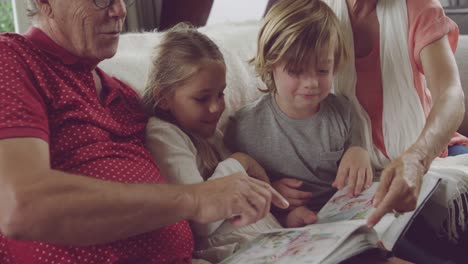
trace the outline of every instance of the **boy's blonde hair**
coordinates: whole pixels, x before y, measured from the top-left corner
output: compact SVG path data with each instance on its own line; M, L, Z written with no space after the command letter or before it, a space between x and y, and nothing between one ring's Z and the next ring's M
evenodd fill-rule
M168 122L178 125L170 112L160 107L159 103L163 99L173 95L175 90L184 85L201 70L203 63L207 61L216 61L225 65L223 56L216 44L204 34L200 33L197 29L190 25L185 23L180 23L172 28L164 32L161 42L155 47L152 62L146 82L143 97L143 104L150 116L156 116ZM220 155L206 139L192 134L184 130L191 139L197 149L199 158L203 168L201 173L204 178L209 176L214 170L221 159Z
M267 89L260 91L267 92L276 92L276 89L272 74L274 65L280 62L284 62L286 71L297 74L303 72L310 63L310 59L315 55L317 62L320 58L319 52L327 52L331 42L334 40L336 44L334 54L334 71L339 70L346 62L350 55L343 38L343 32L341 28L339 20L327 4L319 0L283 0L275 4L266 15L258 37L257 56L250 61L255 67L257 73L267 85Z

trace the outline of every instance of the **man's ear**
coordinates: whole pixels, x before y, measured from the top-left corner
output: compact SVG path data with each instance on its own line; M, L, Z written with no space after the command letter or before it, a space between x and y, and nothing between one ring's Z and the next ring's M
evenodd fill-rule
M40 14L41 14L47 17L52 18L53 18L53 11L51 5L51 1L49 0L35 0L36 4L38 8L39 11L40 9Z

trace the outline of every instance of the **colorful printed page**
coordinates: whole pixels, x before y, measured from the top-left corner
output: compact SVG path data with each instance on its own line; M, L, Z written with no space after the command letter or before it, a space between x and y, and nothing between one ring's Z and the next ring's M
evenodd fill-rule
M273 230L272 232L263 234L254 240L244 249L222 262L225 264L234 263L251 264L274 263L284 263L288 264L295 263L320 263L330 255L338 247L356 230L361 226L355 222L348 222L346 223L339 223L319 225L311 225L301 228L281 229Z
M347 197L347 187L337 192L318 213L318 223L301 228L277 229L259 236L238 252L221 263L227 264L236 263L251 264L274 263L294 264L307 263L337 263L370 248L376 247L377 241L381 240L390 249L411 220L416 212L406 213L398 218L391 214L387 214L379 224L374 229L370 229L365 225L366 219L374 209L372 205L374 195L377 189L378 183L373 183L370 188L359 195L354 197ZM424 179L419 201L427 200L435 189L439 181L435 180ZM417 201L419 206L424 202Z
M315 223L327 223L340 221L347 220L360 220L365 219L372 212L373 208L372 204L374 195L376 191L378 186L378 182L374 182L371 187L367 189L360 194L354 197L349 197L347 193L347 187L343 188L343 189L336 192L333 196L318 213L318 221Z

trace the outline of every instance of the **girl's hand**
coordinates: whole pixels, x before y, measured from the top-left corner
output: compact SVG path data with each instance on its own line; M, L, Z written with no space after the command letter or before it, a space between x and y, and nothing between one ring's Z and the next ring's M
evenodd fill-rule
M335 181L331 185L336 188L341 189L346 185L348 185L348 196L352 197L359 194L364 190L370 187L373 179L373 171L371 165L370 159L367 151L363 148L354 146L349 148L345 153L340 163Z
M248 175L259 180L266 182L270 184L270 181L268 176L262 166L254 159L250 156L244 153L238 152L236 152L229 157L233 158L239 161L244 168Z

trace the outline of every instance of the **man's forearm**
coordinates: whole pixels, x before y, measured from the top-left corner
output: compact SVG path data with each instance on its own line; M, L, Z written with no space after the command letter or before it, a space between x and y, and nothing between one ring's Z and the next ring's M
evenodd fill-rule
M125 184L98 180L86 177L73 175L57 171L50 171L50 174L34 183L14 188L13 196L2 195L2 201L11 203L11 214L7 224L1 226L6 228L2 232L16 239L25 240L34 240L71 245L87 245L114 241L157 229L189 217L193 209L191 204L192 200L186 186L155 184Z

